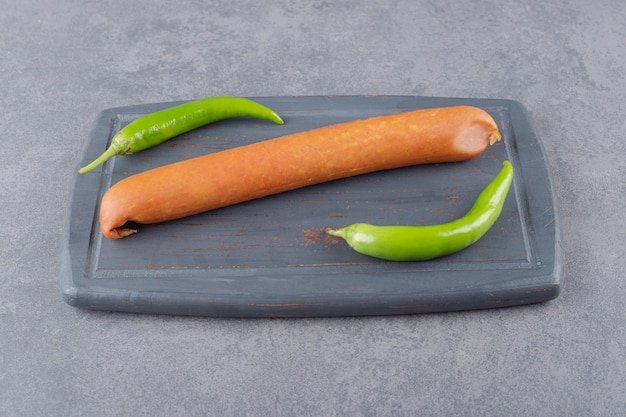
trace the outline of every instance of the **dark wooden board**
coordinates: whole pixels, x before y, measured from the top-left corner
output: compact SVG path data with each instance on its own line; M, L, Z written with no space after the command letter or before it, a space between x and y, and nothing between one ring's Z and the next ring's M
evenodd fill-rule
M67 304L88 309L144 313L236 317L294 317L408 314L504 307L548 301L559 295L561 280L560 224L552 183L543 148L522 104L509 100L418 97L407 96L263 97L253 99L276 110L286 120L283 126L253 119L232 119L205 126L135 155L115 158L91 174L75 175L64 238L62 293ZM479 157L467 162L417 166L369 174L312 186L161 224L138 226L138 234L114 242L101 236L98 220L99 200L112 184L134 173L190 157L334 123L421 108L461 105L475 105L488 111L497 121L504 138ZM422 224L447 222L462 215L470 208L479 192L498 172L504 159L510 160L517 171L500 219L478 243L456 254L426 262L395 263L377 260L353 252L342 240L325 236L324 229L363 221L378 224ZM159 103L103 110L94 123L77 167L94 159L107 147L113 134L136 117L179 103Z

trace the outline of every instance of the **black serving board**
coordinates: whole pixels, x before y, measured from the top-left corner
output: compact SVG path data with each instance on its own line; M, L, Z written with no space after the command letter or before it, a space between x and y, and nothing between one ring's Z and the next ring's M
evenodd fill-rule
M409 314L515 306L551 300L559 295L561 278L560 222L552 183L543 148L522 104L512 100L417 97L409 96L318 96L310 97L261 97L253 99L276 110L286 121L282 126L263 120L233 119L218 122L179 136L159 146L131 156L113 158L95 172L75 176L67 218L63 260L62 293L67 304L88 309L145 313L233 317L295 317ZM109 186L132 174L183 159L317 127L362 118L423 108L470 104L487 110L496 120L504 138L472 161L417 166L363 175L300 189L156 225L138 225L138 234L114 242L103 237L98 224L99 201ZM498 222L478 243L456 254L425 262L393 263L357 254L342 241L324 234L325 229L360 222L379 224L426 224L447 222L466 213L480 191L497 174L506 158L515 168L514 182ZM104 151L115 131L142 115L172 106L179 102L141 105L104 110L96 119L77 166L83 166Z

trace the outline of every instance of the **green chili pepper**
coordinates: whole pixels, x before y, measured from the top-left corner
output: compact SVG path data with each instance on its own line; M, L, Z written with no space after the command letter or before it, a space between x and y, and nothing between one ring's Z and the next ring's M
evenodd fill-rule
M513 167L509 161L504 161L502 169L478 196L473 206L465 216L446 224L417 226L378 226L362 223L353 224L337 230L328 229L327 234L343 238L357 252L381 259L393 261L422 261L458 252L479 240L493 225L499 217L513 178Z
M132 122L122 129L112 138L111 143L107 150L89 165L79 169L79 173L83 174L91 171L112 157L129 155L162 143L176 136L215 121L238 117L248 117L273 121L278 124L283 124L283 120L276 112L269 108L248 99L236 97L211 97L185 103L177 106L142 116Z

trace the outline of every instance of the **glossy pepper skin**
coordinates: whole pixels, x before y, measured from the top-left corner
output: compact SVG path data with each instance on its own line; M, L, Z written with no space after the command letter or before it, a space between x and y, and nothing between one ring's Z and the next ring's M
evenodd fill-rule
M79 169L79 173L83 174L93 170L114 156L126 156L153 147L181 134L213 122L229 118L246 117L268 120L278 124L283 124L283 120L276 112L269 108L246 98L222 96L220 97L210 97L185 103L140 117L123 128L112 138L111 143L107 150L91 163Z
M327 233L344 239L357 252L377 258L392 261L423 261L455 253L471 245L480 239L493 225L500 215L513 179L514 171L512 164L508 161L504 161L502 168L495 178L480 193L471 209L464 216L449 223L435 225L413 226L378 226L362 223L353 224L337 230L329 229Z

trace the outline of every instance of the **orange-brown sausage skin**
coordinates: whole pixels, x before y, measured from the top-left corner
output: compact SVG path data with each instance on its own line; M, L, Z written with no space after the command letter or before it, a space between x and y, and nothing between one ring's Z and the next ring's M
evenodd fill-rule
M100 213L101 230L107 238L116 239L132 234L135 230L121 227L128 221L145 224L163 222L246 201L314 184L370 172L419 164L468 160L482 153L488 146L501 138L496 123L488 113L475 107L459 106L453 107L419 110L338 124L289 135L194 158L153 169L125 178L111 187L102 198Z

